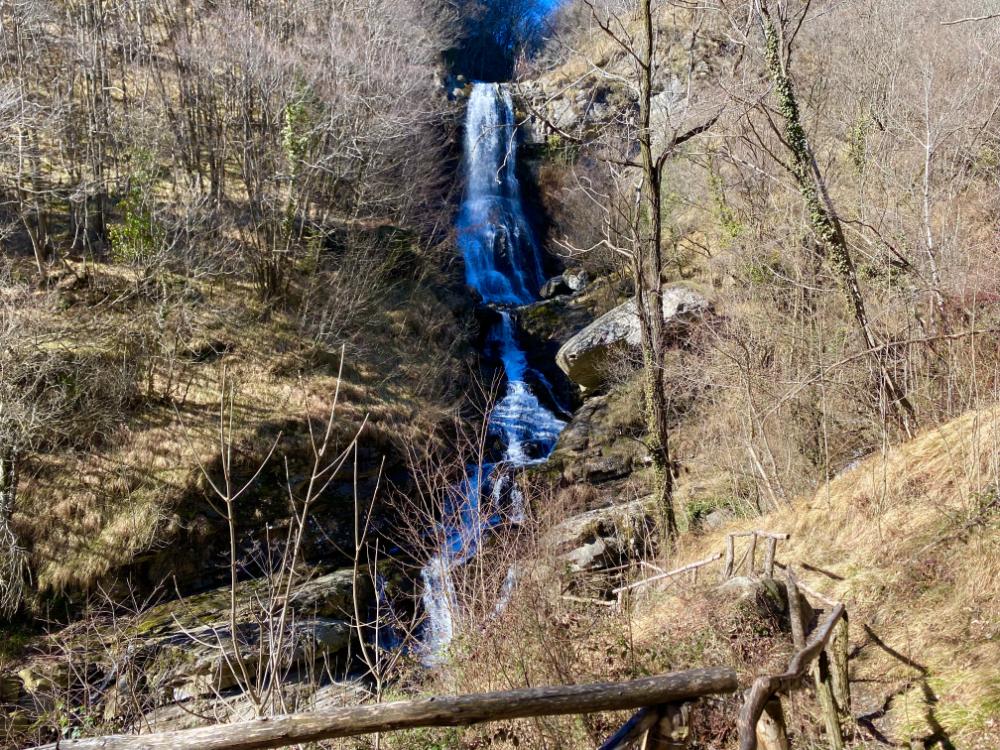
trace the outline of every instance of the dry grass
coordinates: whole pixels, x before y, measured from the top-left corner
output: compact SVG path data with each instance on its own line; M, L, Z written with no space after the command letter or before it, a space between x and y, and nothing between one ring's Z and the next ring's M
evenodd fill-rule
M809 587L846 602L851 619L852 675L860 711L874 711L891 695L896 695L886 719L892 736L901 741L938 734L962 749L1000 747L1000 675L1000 508L997 504L1000 474L1000 407L968 413L883 455L873 455L826 484L810 499L802 499L762 518L733 523L728 529L688 538L677 564L723 548L725 532L755 528L788 531L793 537L779 549L779 562L795 564ZM644 603L636 626L637 642L653 642L663 637L665 622L684 629L676 598L659 596ZM832 577L802 569L803 562L832 573ZM909 664L879 645L878 641L913 663Z
M294 312L268 310L259 305L249 284L229 280L194 284L201 298L197 306L182 312L191 316L180 339L154 351L148 364L149 381L135 384L141 393L126 422L87 450L52 451L35 457L24 477L15 522L31 550L34 581L40 594L88 590L119 569L163 552L181 535L196 537L204 520L214 518L200 466L211 467L217 459L219 403L223 377L235 390L234 442L247 465L263 458L281 428L287 434L274 462L294 454L307 420L325 420L338 385L340 352L322 350L301 333ZM456 366L448 347L462 344L463 331L449 329L457 320L428 287L412 286L399 290L364 322L365 348L344 363L337 428L346 441L366 422L366 444L373 452L397 450L403 455L407 443L426 439L441 422L452 419L448 391L439 385L447 368ZM125 357L130 334L145 332L149 312L140 304L92 311L73 304L57 316L71 322L61 346L74 350L93 347L96 334ZM100 277L92 284L116 287L122 283L115 266L92 269ZM187 349L207 344L222 345L219 354L200 360ZM413 325L415 309L434 325Z

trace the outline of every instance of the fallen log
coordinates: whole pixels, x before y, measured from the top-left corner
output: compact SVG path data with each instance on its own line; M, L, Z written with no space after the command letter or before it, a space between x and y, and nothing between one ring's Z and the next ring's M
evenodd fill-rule
M148 735L118 735L84 739L64 740L37 750L256 750L358 735L423 727L466 726L484 722L553 715L578 714L629 709L688 701L707 695L734 692L738 686L735 671L721 666L673 673L626 682L534 688L491 693L429 698L409 701L339 708L325 711L280 716L230 724Z

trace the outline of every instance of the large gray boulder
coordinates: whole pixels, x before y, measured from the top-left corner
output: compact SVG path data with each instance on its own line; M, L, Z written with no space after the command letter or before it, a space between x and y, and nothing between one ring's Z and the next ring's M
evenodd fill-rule
M589 284L589 276L586 270L579 268L571 268L559 275L551 278L540 288L539 297L544 301L560 295L571 294L582 291Z
M606 365L612 353L626 347L638 348L641 343L641 332L636 303L634 298L618 306L596 320L564 343L557 353L557 364L569 378L586 390L600 387L604 382ZM690 288L682 286L669 286L663 290L663 314L669 335L676 340L680 340L689 324L710 312L712 308L711 303L703 296Z
M268 655L267 642L274 635L281 599L272 595L265 580L241 582L237 590L236 634L230 628L229 591L226 587L156 606L140 616L137 628L145 636L142 645L148 655L145 668L147 685L156 691L158 700L183 700L228 690L240 684L241 672L240 662L252 673ZM353 569L348 568L305 579L295 585L288 599L290 611L284 635L283 663L300 665L323 659L346 649L354 635L350 622L354 608L355 578ZM362 607L367 607L373 594L365 576L359 576L357 593Z
M57 640L87 669L73 669L64 656L49 654L30 655L0 672L0 726L16 711L30 724L39 710L53 710L62 698L86 682L98 697L89 710L110 720L134 715L135 711L202 698L210 701L224 694L237 696L245 686L243 668L252 679L267 663L304 674L322 674L333 663L345 663L350 644L358 636L353 624L355 596L362 611L367 612L375 597L369 575L362 574L356 584L354 570L347 568L320 575L306 575L289 591L287 617L280 618L284 599L268 579L246 580L237 585L235 619L231 612L231 590L228 586L159 604L137 615L110 620L94 619L90 627L65 630Z
M586 288L590 281L589 273L585 269L578 267L568 269L563 272L562 277L564 282L571 292L579 292Z
M243 669L252 677L271 659L277 660L272 668L285 668L321 660L346 649L351 641L353 627L346 621L323 618L312 618L291 622L283 636L284 646L281 655L272 653L267 644L274 635L274 622L240 622L236 638L226 626L208 626L189 631L183 631L158 640L155 655L145 668L147 685L155 689L157 699L168 702L218 694L242 685Z
M166 704L148 711L137 724L136 729L141 733L177 731L223 723L232 723L252 720L258 718L256 708L247 694L227 695L214 695ZM284 704L294 711L327 711L346 706L358 706L371 699L371 694L360 678L356 680L318 685L311 682L290 682L281 684L281 691Z

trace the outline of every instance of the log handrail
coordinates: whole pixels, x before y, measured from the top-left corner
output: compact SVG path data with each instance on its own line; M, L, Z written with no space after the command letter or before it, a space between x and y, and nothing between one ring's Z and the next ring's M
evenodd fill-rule
M722 558L722 552L715 555L694 563L689 564L671 571L657 574L648 578L613 589L612 593L617 595L629 590L647 585L654 582L668 578L677 576L683 573L705 566Z
M623 750L643 738L650 729L659 722L661 714L659 707L645 707L636 712L618 731L602 744L598 750Z
M629 682L533 688L490 693L440 697L373 705L348 707L147 735L120 735L62 741L37 748L43 750L256 750L380 732L425 727L467 726L483 722L553 715L579 714L681 703L708 695L736 692L737 680L735 670L725 667L710 667L639 679Z
M823 622L811 635L805 646L795 654L784 673L777 675L759 677L754 681L740 714L738 726L740 750L757 750L756 728L767 703L776 693L786 692L799 684L810 665L824 650L833 634L835 626L845 614L846 610L843 604L837 604Z
M751 531L737 532L732 532L726 535L735 538L743 538L755 536L755 537L767 539L773 539L777 541L784 541L790 538L790 533L774 532L769 532L758 530L749 530Z

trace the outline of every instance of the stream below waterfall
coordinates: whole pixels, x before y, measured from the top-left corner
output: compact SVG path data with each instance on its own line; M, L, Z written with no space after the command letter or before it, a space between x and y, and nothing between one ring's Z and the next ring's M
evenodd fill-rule
M516 172L517 154L513 103L509 92L503 84L476 83L469 98L465 124L464 161L466 192L457 220L458 243L464 257L467 284L479 293L482 303L499 312L499 321L489 333L488 343L496 348L505 376L505 393L495 404L488 418L487 433L503 447L496 462L479 461L466 467L466 479L453 489L437 529L438 549L422 570L422 600L426 618L422 634L425 662L432 666L457 632L461 614L454 574L480 551L486 533L523 520L524 498L516 483L517 471L545 460L552 451L565 423L540 401L529 384L546 386L544 377L532 368L517 339L511 308L536 301L544 278L539 248L525 213ZM514 569L509 570L496 607L501 609L514 581Z

